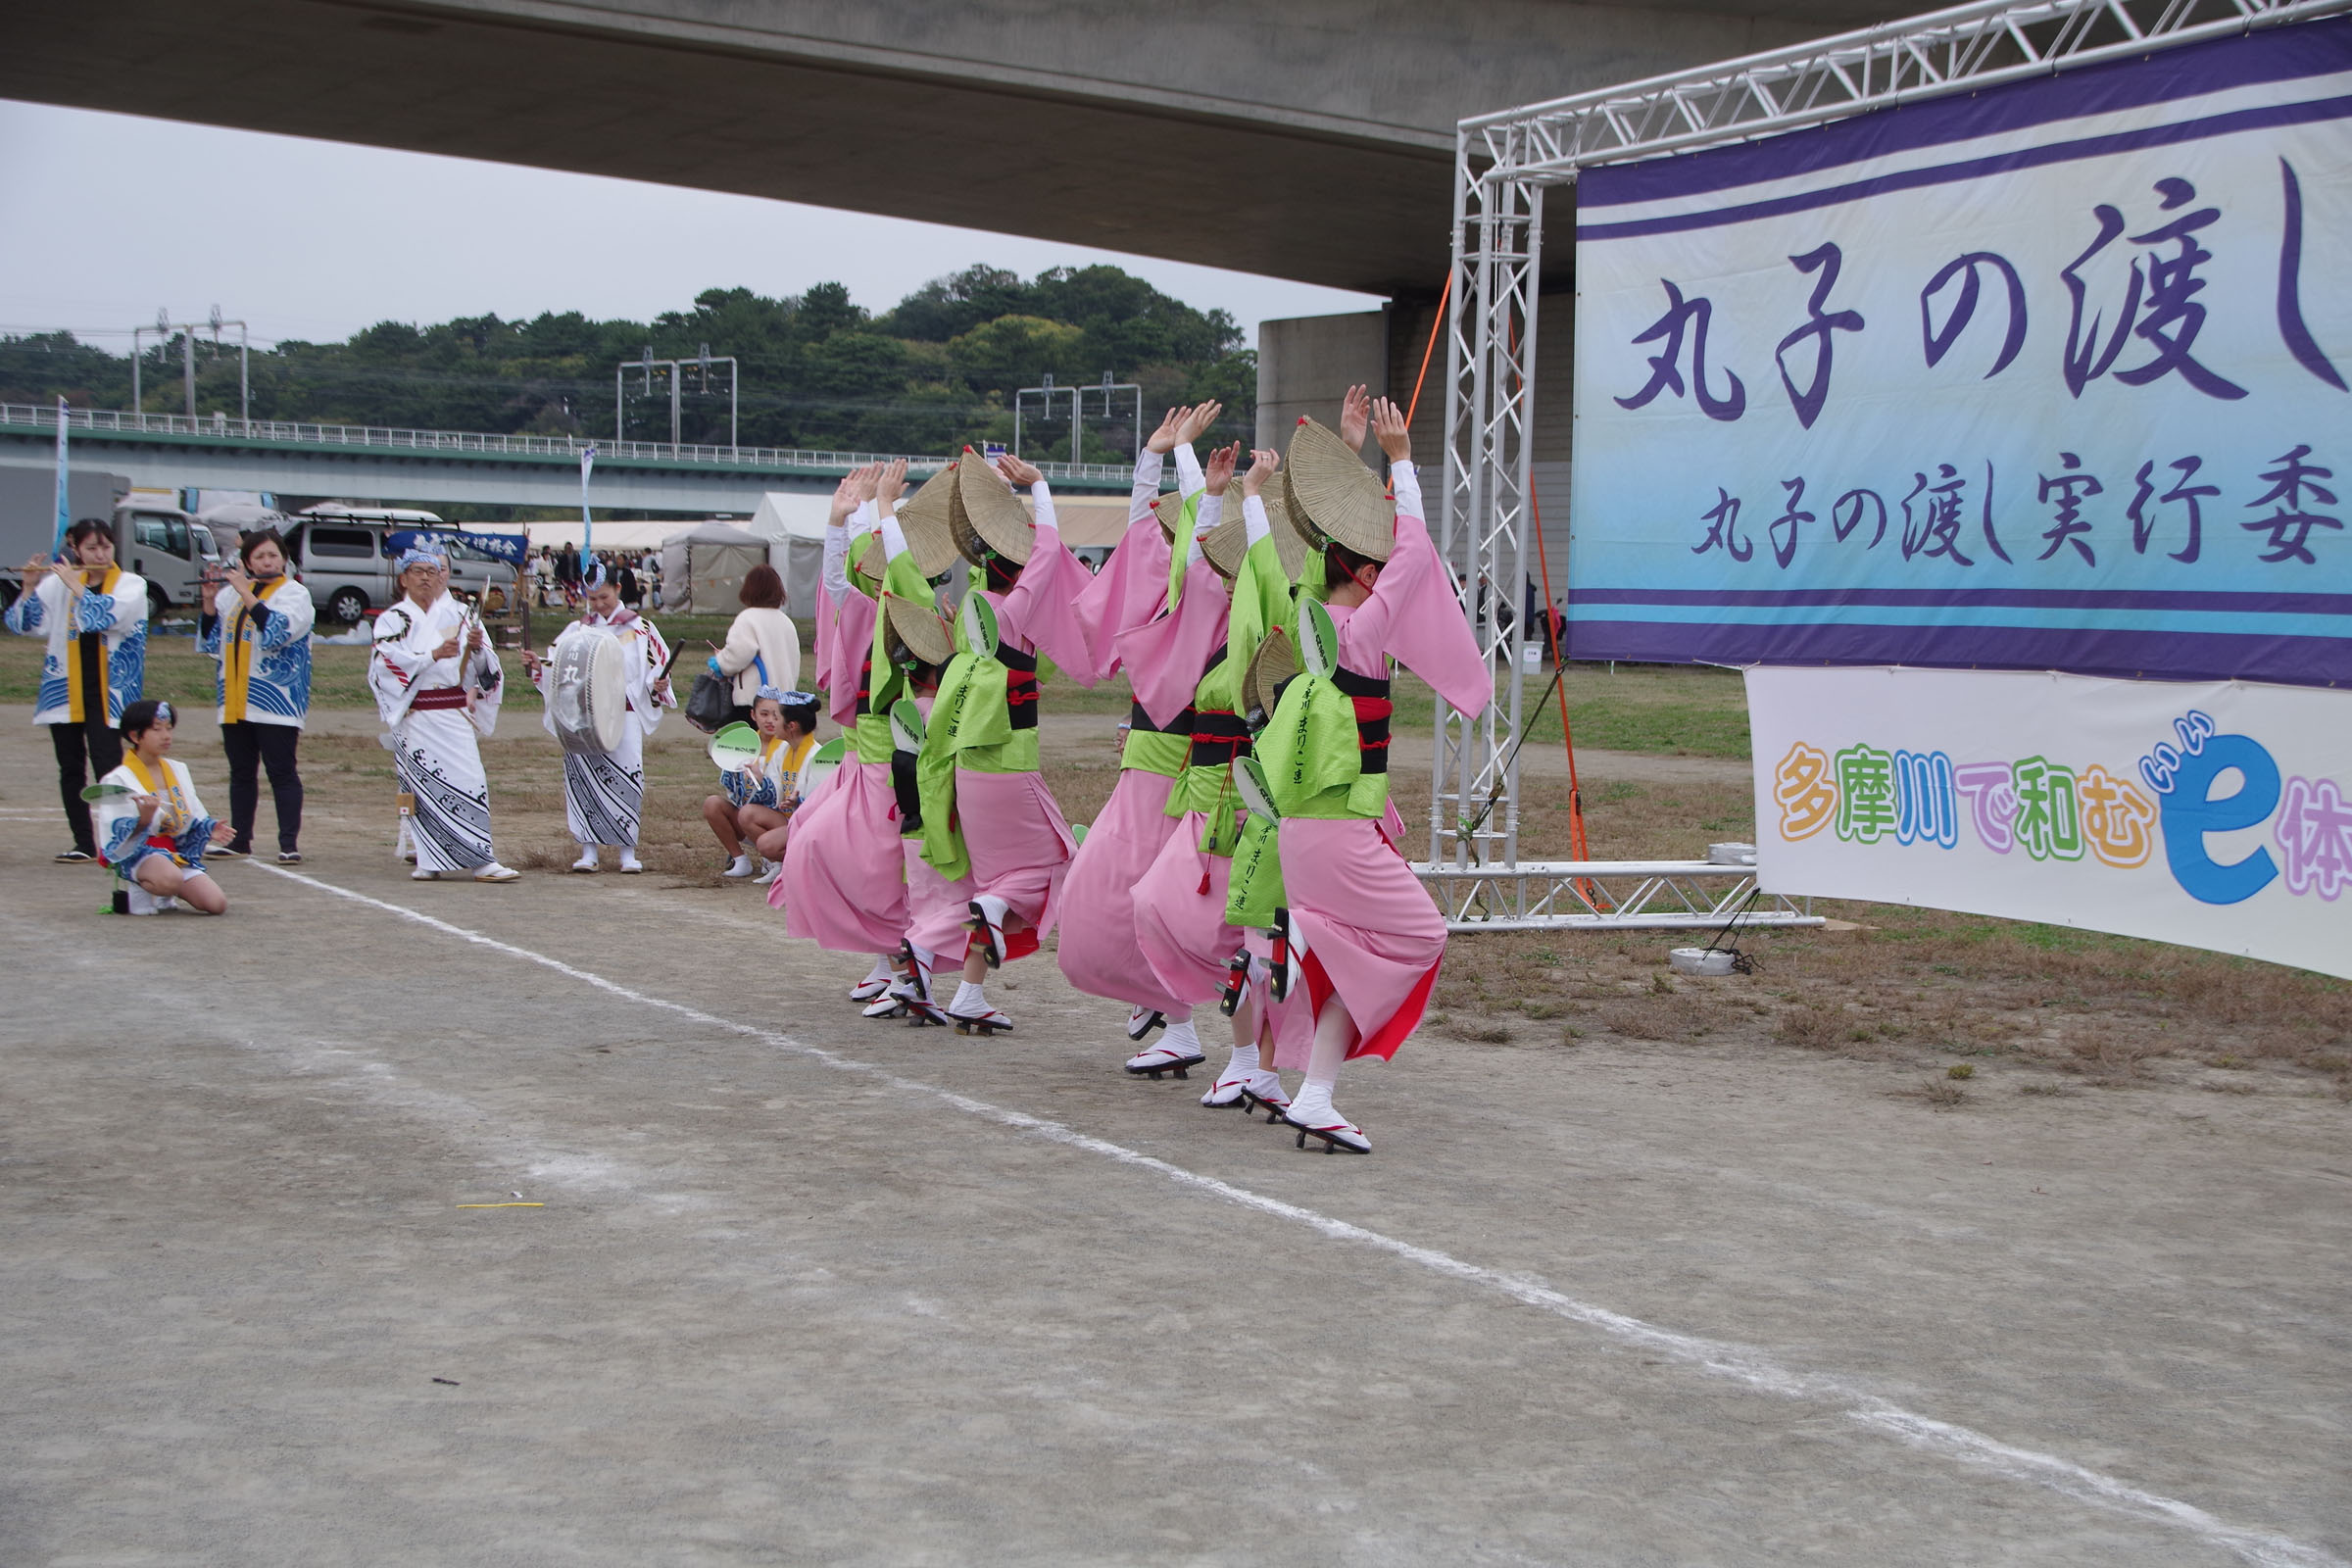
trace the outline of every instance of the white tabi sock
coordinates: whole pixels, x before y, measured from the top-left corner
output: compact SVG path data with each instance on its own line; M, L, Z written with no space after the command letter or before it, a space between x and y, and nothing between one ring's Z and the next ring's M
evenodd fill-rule
M1183 1021L1170 1024L1164 1029L1162 1048L1181 1055L1196 1056L1202 1054L1194 1023L1188 1018Z
M936 972L938 965L938 956L930 950L909 943L909 948L916 962L926 974Z
M1260 1070L1260 1049L1255 1045L1245 1047L1235 1047L1222 1078L1231 1078Z
M1290 1112L1294 1119L1313 1125L1329 1125L1345 1119L1334 1110L1331 1084L1304 1083L1291 1103Z
M968 1017L982 1015L991 1010L982 985L962 980L948 1010L958 1015Z
M860 985L889 981L894 973L890 961L887 957L877 956L873 965Z

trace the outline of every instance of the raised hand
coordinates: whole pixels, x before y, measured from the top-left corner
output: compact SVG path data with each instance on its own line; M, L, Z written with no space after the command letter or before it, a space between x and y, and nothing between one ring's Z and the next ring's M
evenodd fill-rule
M1392 464L1410 460L1411 453L1410 437L1404 412L1389 399L1379 398L1372 401L1372 423L1374 432L1384 453Z
M896 459L886 464L876 466L876 475L869 493L883 518L890 517L906 488L906 460Z
M1193 444L1211 427L1222 413L1222 404L1210 400L1183 412L1178 430L1178 444Z
M869 467L861 466L847 473L838 484L830 502L828 527L840 527L864 500L864 479Z
M1164 456L1172 452L1182 438L1179 433L1182 421L1191 412L1189 408L1172 408L1166 411L1158 427L1150 435L1145 444L1147 450Z
M1350 451L1360 451L1368 426L1370 404L1365 386L1359 384L1349 388L1344 396L1338 429L1341 440Z
M1228 446L1212 449L1205 469L1206 493L1210 495L1222 495L1230 482L1239 459L1241 449L1238 441Z
M1280 467L1281 458L1279 452L1265 449L1252 449L1252 466L1243 475L1243 488L1246 496L1258 496Z
M997 460L996 468L1015 490L1025 490L1042 479L1042 472L1037 466L1016 456L1008 453Z

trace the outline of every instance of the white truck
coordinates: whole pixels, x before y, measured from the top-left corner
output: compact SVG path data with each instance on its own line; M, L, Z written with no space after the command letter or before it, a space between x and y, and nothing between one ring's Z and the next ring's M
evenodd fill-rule
M212 531L196 523L164 493L135 492L125 476L94 469L69 468L69 511L72 520L97 516L111 520L119 564L148 581L151 614L159 615L172 606L194 606L206 574L218 570L220 552ZM0 465L0 598L11 604L23 589L23 564L29 558L49 559L55 539L54 468L47 466Z

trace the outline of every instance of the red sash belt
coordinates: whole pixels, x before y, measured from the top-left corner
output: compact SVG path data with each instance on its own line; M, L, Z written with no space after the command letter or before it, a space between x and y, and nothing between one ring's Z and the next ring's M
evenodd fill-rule
M460 709L466 707L466 694L464 687L427 688L416 692L411 702L411 710L430 710Z

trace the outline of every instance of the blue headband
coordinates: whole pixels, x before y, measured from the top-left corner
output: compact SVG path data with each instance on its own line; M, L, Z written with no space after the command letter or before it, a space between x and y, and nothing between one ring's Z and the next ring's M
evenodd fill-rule
M448 563L445 554L420 543L407 550L400 556L396 567L396 575L418 565L428 565L438 569L447 569Z
M814 694L801 691L785 691L772 685L762 684L757 691L755 702L762 700L774 701L787 708L814 706L818 700Z
M588 567L583 576L583 586L590 590L600 589L608 585L608 573L602 561L596 561Z

